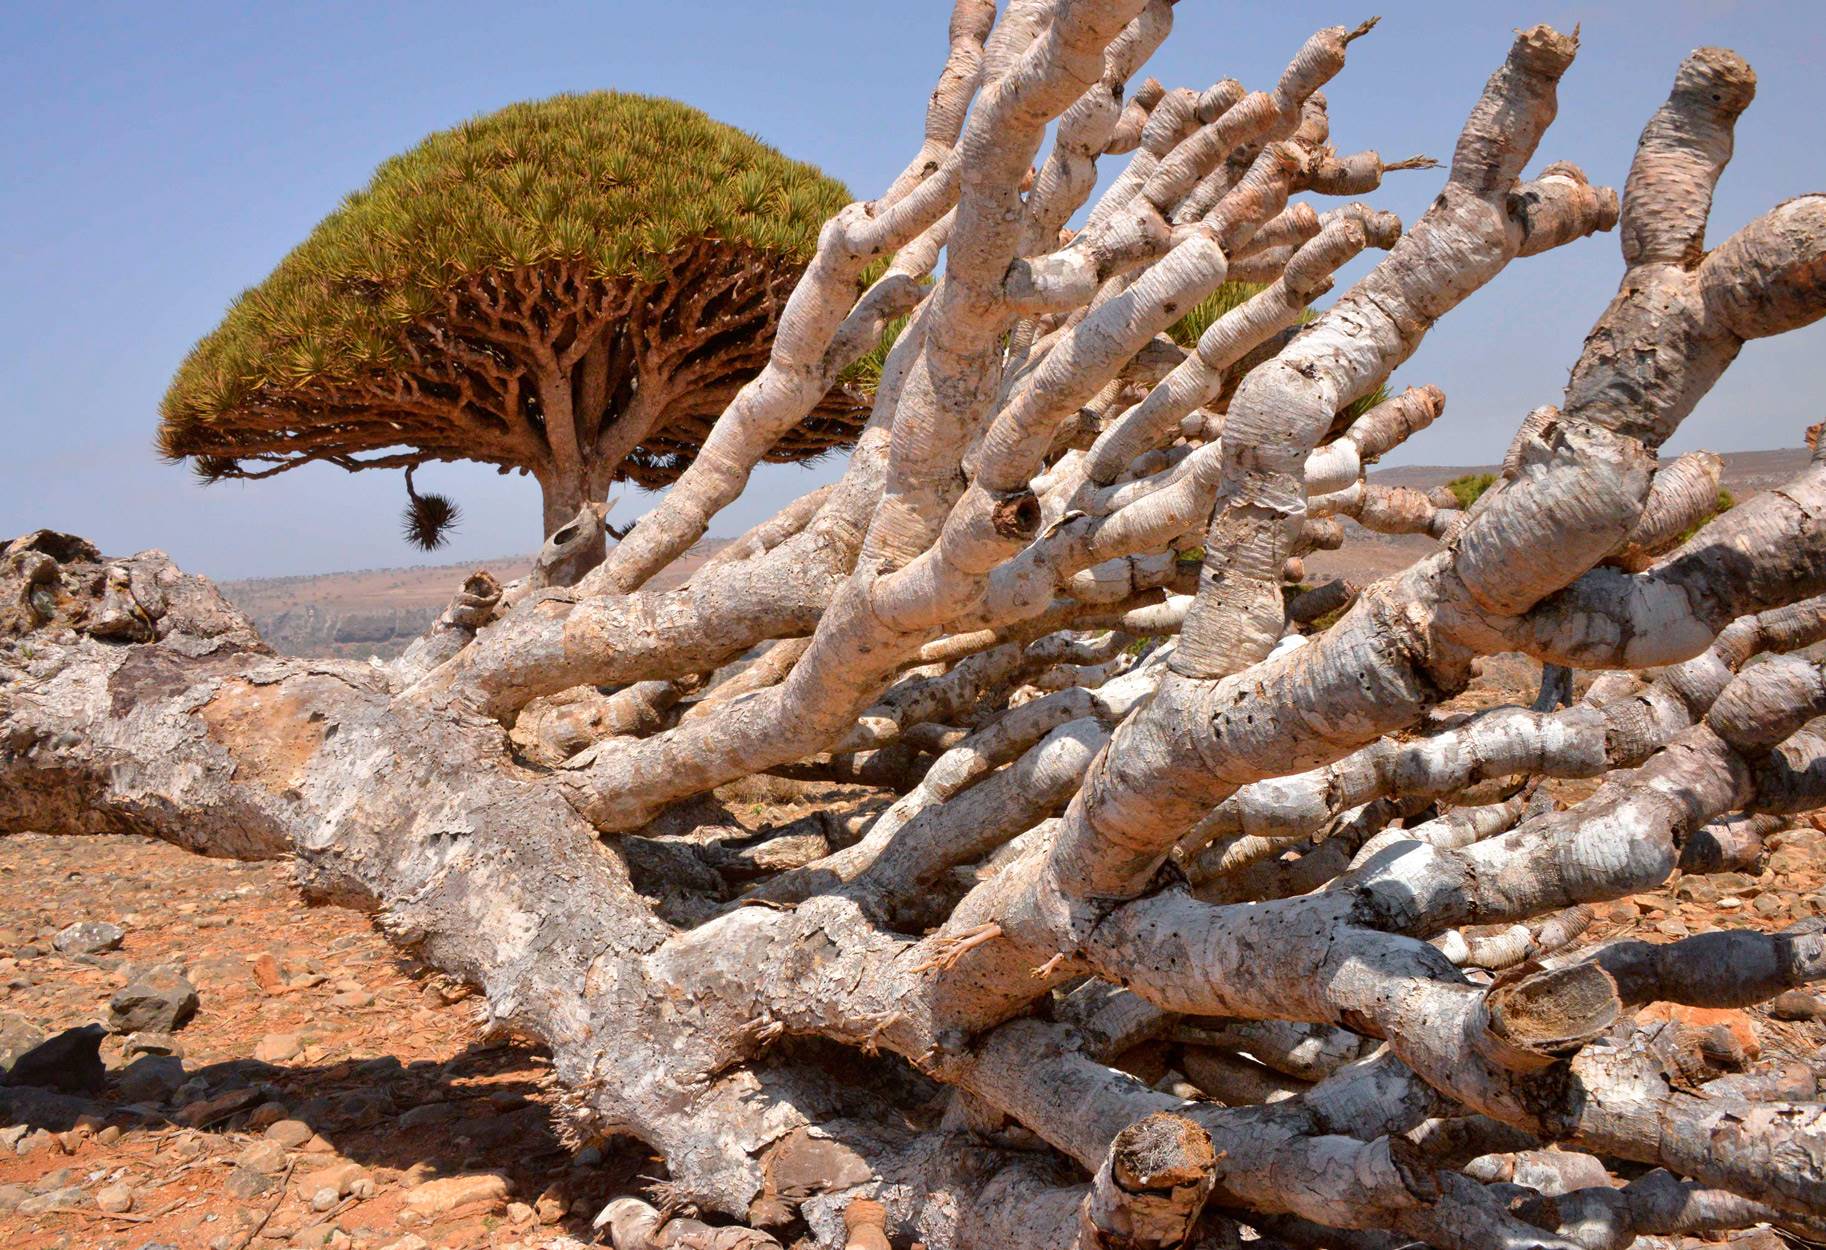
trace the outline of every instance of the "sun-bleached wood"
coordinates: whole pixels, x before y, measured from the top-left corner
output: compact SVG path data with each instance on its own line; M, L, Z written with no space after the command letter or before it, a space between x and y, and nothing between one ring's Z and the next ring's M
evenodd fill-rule
M768 366L732 400L673 493L576 586L470 578L427 634L392 665L277 657L213 588L156 551L112 560L69 534L28 534L0 556L0 831L139 832L210 854L293 859L306 894L365 909L414 957L477 984L491 1022L548 1045L576 1133L633 1133L665 1159L665 1194L617 1200L598 1221L618 1247L747 1247L1158 1247L1234 1244L1592 1247L1767 1222L1811 1236L1826 1216L1826 1106L1756 1098L1756 1083L1697 1085L1629 1016L1644 1001L1738 1006L1826 976L1820 927L1579 947L1594 906L1693 872L1753 870L1788 817L1826 803L1826 692L1826 461L1716 516L1717 458L1656 455L1746 342L1826 315L1826 196L1801 195L1708 249L1705 218L1755 77L1734 53L1695 51L1643 135L1621 198L1567 163L1535 164L1578 40L1543 26L1523 31L1474 103L1432 207L1409 227L1351 197L1432 163L1334 151L1324 90L1374 24L1316 32L1267 90L1133 81L1174 24L1164 0L958 0L919 152L879 199L841 210L785 311ZM1374 461L1451 414L1438 387L1383 388L1461 301L1502 298L1506 267L1617 229L1625 268L1557 403L1518 415L1499 481L1472 506L1367 480ZM887 317L909 311L842 479L784 508L672 590L651 589ZM1602 673L1571 706L1436 717L1492 653ZM1380 582L1300 585L1310 552L1348 544L1357 527L1430 536L1438 550ZM756 844L717 798L798 777L852 786ZM1266 284L1191 339L1174 327L1229 278ZM1596 778L1590 797L1562 809L1545 780ZM1326 303L1340 270L1364 256L1365 274Z

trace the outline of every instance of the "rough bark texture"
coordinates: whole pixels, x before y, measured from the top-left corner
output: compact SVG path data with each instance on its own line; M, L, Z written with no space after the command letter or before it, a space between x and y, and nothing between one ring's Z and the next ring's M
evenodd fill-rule
M1322 87L1368 28L1319 31L1269 91L1126 88L1172 25L1166 2L959 1L921 152L881 200L843 210L788 305L769 365L732 400L670 499L576 588L470 579L429 634L392 666L281 659L204 583L154 551L113 561L67 534L15 540L0 565L0 830L135 831L212 854L294 858L307 894L363 908L418 958L479 984L492 1018L548 1044L580 1127L637 1134L666 1158L670 1203L616 1202L599 1221L619 1247L762 1247L805 1234L824 1247L1139 1247L1262 1244L1574 1247L1767 1222L1807 1231L1826 1215L1826 1106L1757 1101L1674 1070L1624 1010L1644 1002L1741 1005L1826 976L1821 933L1730 933L1567 956L1594 903L1756 859L1773 819L1826 802L1826 669L1826 462L1678 537L1711 510L1717 462L1654 455L1745 342L1826 314L1826 197L1792 199L1708 251L1704 217L1754 79L1730 52L1694 52L1644 135L1622 200L1561 163L1524 182L1577 41L1543 26L1523 32L1471 111L1439 198L1408 231L1362 206L1319 212L1293 193L1363 194L1393 165L1331 151ZM1363 409L1434 322L1518 260L1620 224L1626 270L1555 407L1526 416L1498 484L1469 509L1364 483L1364 466L1444 414L1445 396L1424 385ZM918 299L844 479L759 527L680 590L640 588L696 538L772 444L816 403L849 330L879 312L853 278L887 257ZM704 795L760 772L865 782L875 799L798 822L770 844L731 848ZM1565 708L1565 694L1440 725L1427 715L1467 685L1477 656L1521 650L1568 669L1618 669ZM1336 516L1440 540L1438 552L1383 582L1289 592L1304 551L1341 541ZM1270 284L1182 351L1163 332L1244 263ZM1387 253L1359 283L1289 335L1339 265L1368 246ZM1591 797L1563 811L1532 787L1544 777L1599 778ZM1076 235L1063 229L1115 153L1131 156Z

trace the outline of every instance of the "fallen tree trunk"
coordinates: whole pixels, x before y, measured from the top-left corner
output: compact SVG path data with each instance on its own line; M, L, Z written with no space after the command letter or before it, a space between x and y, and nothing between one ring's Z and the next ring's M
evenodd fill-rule
M479 986L491 1020L549 1045L579 1133L634 1133L665 1157L671 1203L617 1202L600 1221L619 1246L759 1247L806 1231L821 1245L1172 1247L1261 1234L1314 1245L1362 1245L1388 1234L1441 1247L1623 1245L1634 1235L1774 1221L1807 1230L1826 1214L1826 1108L1692 1091L1628 1025L1638 1002L1747 1003L1826 975L1817 931L1568 954L1594 903L1758 856L1761 817L1826 804L1826 678L1803 649L1826 631L1826 464L1712 519L1673 550L1717 466L1654 455L1746 342L1826 314L1826 197L1792 199L1707 251L1708 200L1755 79L1730 52L1694 52L1643 136L1622 202L1564 163L1522 182L1577 44L1545 26L1523 32L1471 111L1440 197L1408 231L1362 206L1318 213L1296 193L1367 193L1393 164L1333 152L1322 88L1367 28L1316 33L1270 91L1126 89L1172 24L1167 1L958 3L922 154L881 200L839 213L779 332L775 363L734 401L681 486L596 573L564 591L472 578L430 632L392 666L279 658L211 587L156 552L109 560L79 539L41 531L6 548L0 579L0 831L137 832L210 854L293 859L307 895L366 909L404 949ZM1576 365L1562 406L1528 416L1498 484L1467 511L1365 484L1364 466L1443 414L1436 387L1377 396L1437 320L1516 261L1620 224L1627 274ZM879 257L909 282L933 271L885 365L872 419L840 484L787 510L677 591L640 586L689 545L818 390L845 326L872 307L848 288ZM867 781L878 801L816 822L814 849L740 855L696 837L714 788L769 771ZM1499 710L1444 728L1426 717L1469 683L1476 657L1516 649L1573 669L1668 667L1653 683L1601 683L1564 711ZM1441 540L1440 551L1376 585L1295 596L1301 554L1341 538L1332 514ZM1475 1162L1561 1142L1612 1169L1666 1168L1619 1191L1565 1187L1550 1168ZM1164 333L1237 271L1271 280L1181 349ZM1370 246L1388 251L1360 282L1289 335L1340 265ZM1563 812L1527 786L1564 776L1601 778L1597 793ZM1133 154L1073 236L1101 156ZM694 905L662 919L652 864ZM1742 974L1721 986L1709 965L1724 951ZM722 666L762 643L763 659L734 675Z

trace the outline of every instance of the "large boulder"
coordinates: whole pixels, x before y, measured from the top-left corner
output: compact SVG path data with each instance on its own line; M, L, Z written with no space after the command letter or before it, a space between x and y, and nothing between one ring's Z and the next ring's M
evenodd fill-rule
M46 1036L43 1030L26 1017L15 1012L0 1012L0 1078L4 1077L19 1057L44 1041Z
M53 946L59 952L72 955L97 954L118 949L124 938L124 929L110 922L90 920L72 923L57 933L53 940Z
M145 1103L156 1104L168 1101L187 1079L183 1061L175 1056L163 1055L144 1055L115 1073L115 1090L121 1100L128 1103Z
M98 1024L90 1024L58 1033L18 1057L7 1074L8 1084L33 1086L74 1094L99 1092L106 1083L106 1070L99 1054L99 1046L107 1032Z
M114 994L109 1001L108 1029L121 1034L144 1031L171 1033L194 1017L199 1001L196 989L184 975L172 969L152 969L133 979Z

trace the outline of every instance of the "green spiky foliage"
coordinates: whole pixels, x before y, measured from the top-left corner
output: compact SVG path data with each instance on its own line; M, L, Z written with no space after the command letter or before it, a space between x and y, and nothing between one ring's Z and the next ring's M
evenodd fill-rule
M843 369L838 377L838 385L855 393L873 398L878 387L888 355L912 318L910 314L892 318L885 322L875 344L865 353ZM884 256L869 264L861 275L860 284L865 290L889 271L892 257ZM930 286L931 279L926 277L921 283Z
M1233 310L1266 288L1267 284L1251 282L1224 282L1210 295L1196 305L1169 328L1167 333L1180 347L1191 351L1205 331L1225 314Z
M1488 473L1477 473L1464 475L1451 480L1446 485L1457 501L1460 509L1469 509L1496 480L1495 475Z
M1265 289L1268 284L1244 281L1227 281L1173 324L1167 332L1176 344L1187 351L1193 351L1201 335L1222 317ZM1281 336L1277 336L1244 357L1231 371L1226 380L1224 402L1244 373L1271 356L1282 344ZM1389 393L1385 385L1354 401L1339 416L1339 429L1388 398ZM1316 313L1310 306L1302 314L1294 329L1312 320Z
M1685 543L1702 527L1716 517L1735 506L1736 501L1732 492L1722 486L1718 488L1713 508L1706 516L1696 521L1679 535L1677 543Z
M909 314L887 320L875 344L844 369L839 376L839 383L862 394L873 396L880 384L883 369L889 354L910 320Z
M1339 414L1339 423L1347 426L1372 409L1390 398L1390 392L1385 383L1353 401Z
M259 285L243 293L182 363L161 405L160 449L207 479L265 476L319 460L354 469L467 459L532 473L546 490L547 531L621 478L656 488L678 477L733 394L765 364L779 314L827 219L850 198L843 185L688 106L665 99L602 91L518 104L433 135L380 167L367 187L349 196ZM773 450L774 460L804 459L852 438L866 416L866 396L841 386Z

